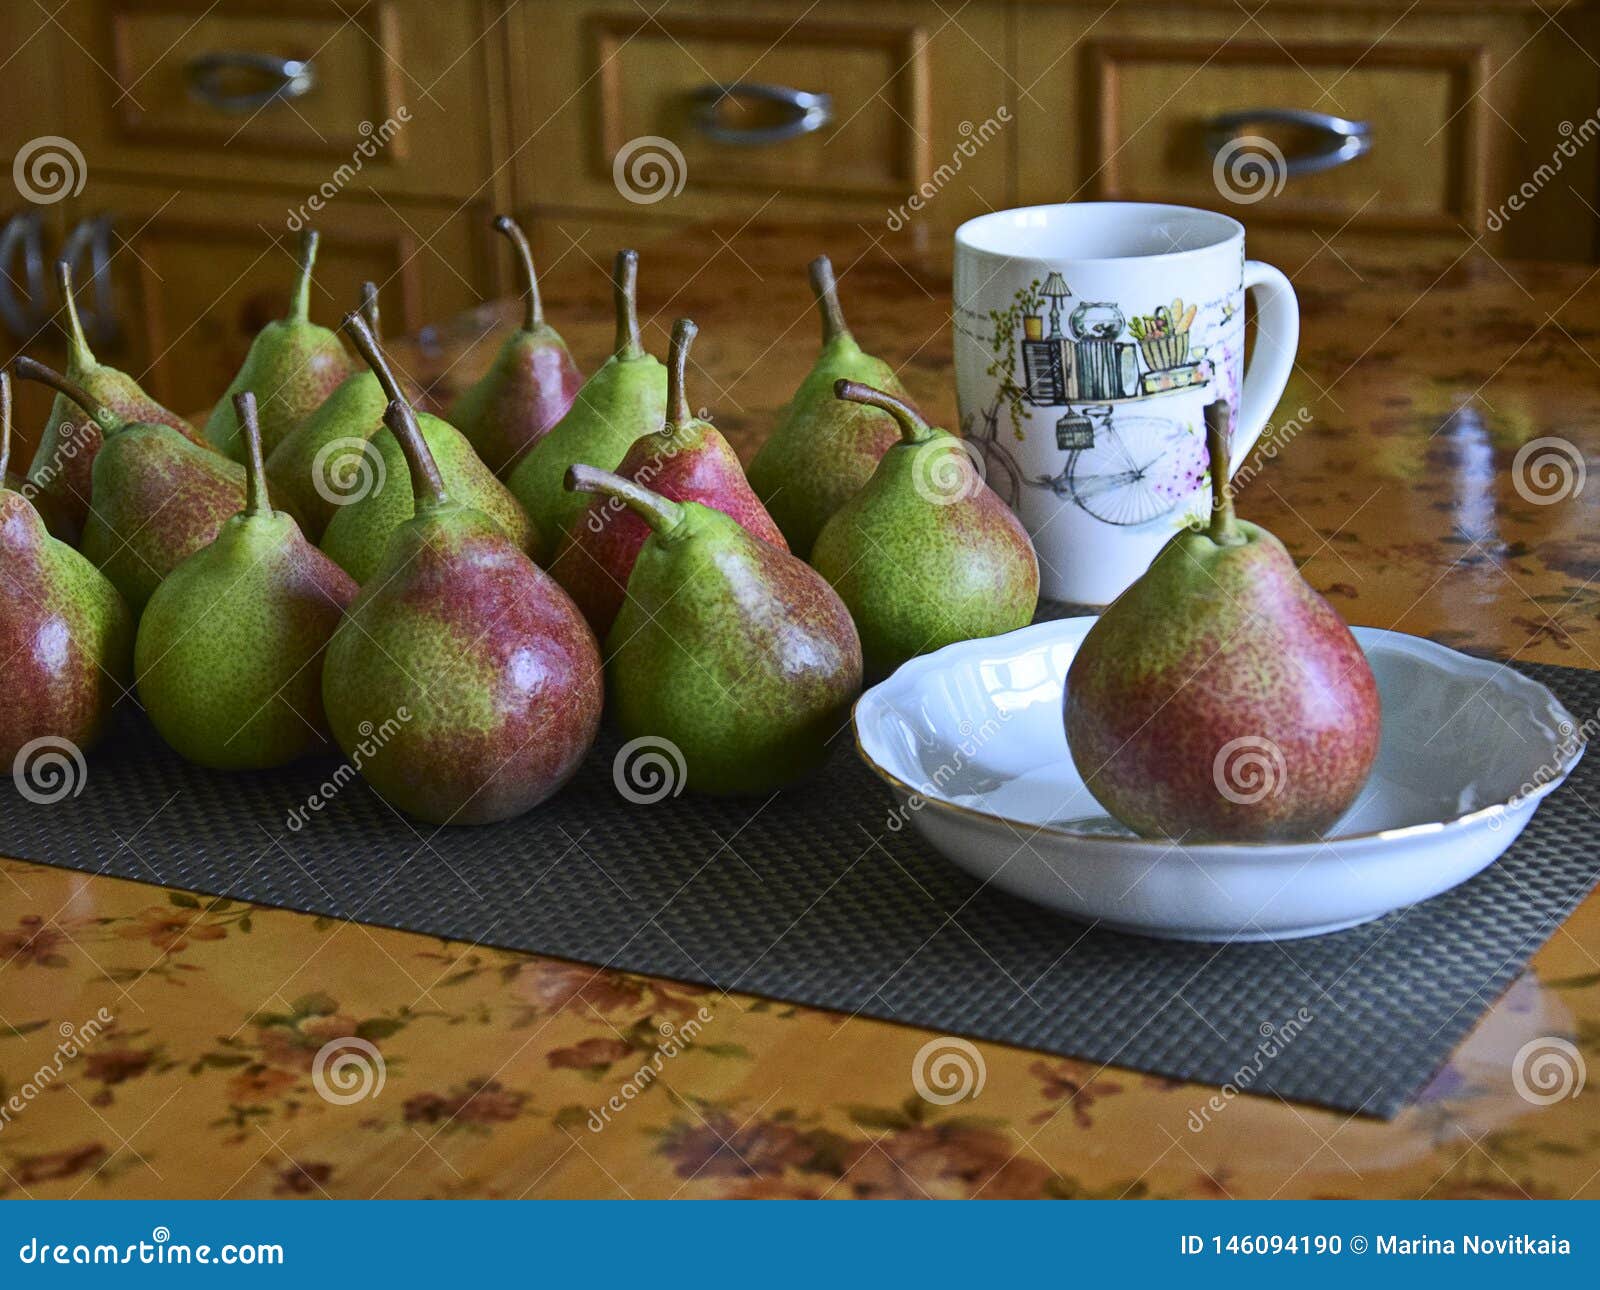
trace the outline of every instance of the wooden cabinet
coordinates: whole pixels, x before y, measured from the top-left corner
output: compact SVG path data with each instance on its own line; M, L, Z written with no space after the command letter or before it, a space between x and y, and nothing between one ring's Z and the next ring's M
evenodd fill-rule
M514 12L510 106L517 197L524 209L571 223L580 211L653 220L841 217L888 226L918 223L944 229L1009 198L1011 86L1004 69L1010 19L1007 5L980 2L962 6L958 21L921 0L883 0L870 6L833 1L755 0L733 11L712 0L686 0L648 9L621 0L526 0Z

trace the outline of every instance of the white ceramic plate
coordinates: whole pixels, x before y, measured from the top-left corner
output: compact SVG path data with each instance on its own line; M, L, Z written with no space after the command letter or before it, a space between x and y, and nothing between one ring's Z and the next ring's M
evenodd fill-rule
M980 879L1083 920L1153 936L1197 940L1266 940L1307 936L1349 927L1448 890L1491 864L1516 838L1544 796L1565 778L1584 750L1572 718L1547 688L1511 669L1419 638L1377 629L1352 629L1374 669L1383 702L1383 734L1374 773L1359 799L1323 840L1297 843L1185 844L1136 837L1109 818L1090 795L1069 756L1062 715L1064 683L1073 655L1094 619L1083 617L1038 624L1004 636L953 645L911 661L859 698L854 717L858 750L898 796L890 827L915 827L937 850Z

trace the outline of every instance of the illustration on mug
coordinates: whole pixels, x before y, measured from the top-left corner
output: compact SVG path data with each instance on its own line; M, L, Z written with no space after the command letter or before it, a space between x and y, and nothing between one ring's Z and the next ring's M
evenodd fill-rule
M1103 522L1123 526L1144 524L1171 514L1192 500L1206 479L1202 410L1210 389L1236 372L1231 350L1242 342L1234 297L1196 304L1177 298L1128 319L1118 303L1078 299L1068 312L1066 302L1075 297L1061 273L1054 271L1018 290L1008 308L989 310L988 375L996 384L992 403L964 419L963 432L983 454L990 486L1015 507L1024 487L1046 488ZM999 433L1000 416L1007 415L1014 440L1024 441L1033 409L1061 409L1053 427L1060 468L1049 474L1028 474ZM1236 407L1238 390L1221 390L1220 394Z

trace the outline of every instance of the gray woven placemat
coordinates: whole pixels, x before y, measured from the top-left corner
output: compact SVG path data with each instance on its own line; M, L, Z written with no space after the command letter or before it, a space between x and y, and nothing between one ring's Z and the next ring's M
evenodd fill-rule
M0 853L145 882L677 978L1220 1085L1259 1065L1252 1089L1384 1117L1397 1114L1600 876L1593 846L1600 757L1587 757L1499 864L1447 894L1363 927L1313 940L1223 947L1165 942L1093 930L978 884L933 853L911 830L887 831L888 793L843 744L820 775L763 803L682 797L642 806L623 801L612 781L616 738L606 734L580 774L558 797L522 819L483 829L435 830L406 821L352 780L296 831L286 821L334 771L333 762L241 776L199 771L167 750L135 712L90 758L81 795L47 806L10 796L0 817ZM1528 665L1576 713L1600 706L1600 673ZM1304 1009L1314 1017L1269 1062L1259 1059L1265 1027L1282 1027Z

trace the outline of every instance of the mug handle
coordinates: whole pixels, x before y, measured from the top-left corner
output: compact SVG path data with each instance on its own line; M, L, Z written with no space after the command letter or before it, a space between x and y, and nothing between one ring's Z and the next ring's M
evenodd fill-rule
M1243 288L1255 294L1257 310L1256 339L1243 376L1240 404L1235 418L1230 474L1236 472L1264 430L1286 386L1298 348L1299 316L1296 294L1287 276L1271 265L1251 260L1244 262Z

